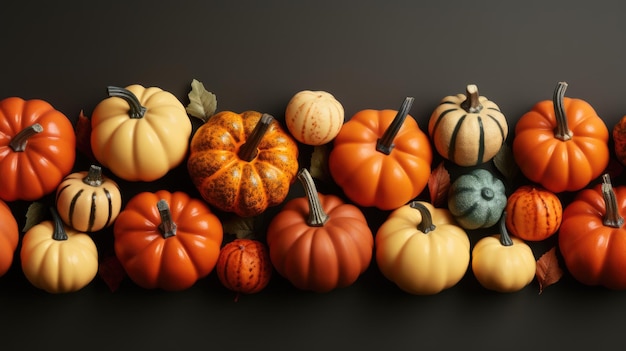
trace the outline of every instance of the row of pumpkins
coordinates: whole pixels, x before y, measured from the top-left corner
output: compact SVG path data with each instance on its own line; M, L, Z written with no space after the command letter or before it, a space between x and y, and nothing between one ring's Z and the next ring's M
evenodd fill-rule
M77 149L76 126L47 102L10 97L0 101L0 200L0 276L9 270L20 239L20 263L26 278L35 286L52 293L77 291L90 283L98 272L98 251L91 235L113 225L115 255L131 280L145 289L184 290L215 270L222 284L233 291L252 294L265 288L274 269L299 289L324 292L353 284L374 259L383 275L409 294L435 294L458 283L470 267L484 288L503 292L520 290L534 280L536 260L526 241L541 241L559 232L559 248L573 277L585 284L626 290L626 240L621 238L622 208L626 208L626 188L613 188L606 173L600 186L588 187L605 172L610 159L608 128L586 101L564 97L567 83L559 82L552 99L539 102L517 122L512 149L516 165L533 185L520 186L508 198L501 180L480 166L493 159L505 143L509 130L505 116L494 102L479 94L476 85L467 85L465 93L444 97L431 115L426 134L409 114L413 98L407 97L398 110L361 110L345 122L342 104L327 92L305 90L294 95L285 110L285 129L273 116L253 111L211 113L194 134L187 108L171 93L156 87L112 87L90 116L90 146L98 165L73 173ZM186 161L188 173L202 200L180 191L140 192L124 205L118 183L102 174L103 167L125 181L153 182ZM223 224L211 207L246 219L262 214L268 207L282 206L267 228L266 242L242 238L223 244ZM447 208L415 200L424 190L432 173L433 146L442 157L466 170L449 188ZM318 193L311 173L298 165L299 145L332 145L327 161L329 173L351 203L336 195ZM21 237L8 203L19 200L34 201L56 192L50 219L32 226ZM391 213L375 234L360 207L374 207ZM498 234L484 237L471 248L467 230L499 225ZM613 131L618 158L626 138L620 122ZM306 196L285 200L295 180L299 180ZM578 191L578 197L563 210L557 194Z

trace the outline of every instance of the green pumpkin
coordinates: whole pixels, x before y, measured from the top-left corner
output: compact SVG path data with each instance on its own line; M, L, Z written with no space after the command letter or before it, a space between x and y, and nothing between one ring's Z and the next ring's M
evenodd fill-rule
M478 168L461 175L450 185L448 196L448 209L461 227L468 230L482 228L487 228L497 224L507 204L507 197L504 183L491 172L486 169Z

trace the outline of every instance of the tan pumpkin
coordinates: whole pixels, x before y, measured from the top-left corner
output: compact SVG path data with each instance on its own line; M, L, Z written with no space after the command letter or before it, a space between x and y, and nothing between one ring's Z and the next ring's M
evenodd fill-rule
M344 122L344 109L341 103L331 94L325 91L318 91L304 90L295 94L289 102L286 109L285 116L285 120L287 128L294 138L302 143L309 145L320 145L325 144L333 140L339 132Z
M116 219L121 209L122 197L118 184L112 179L103 175L101 166L92 165L88 171L75 172L65 177L58 187L56 194L56 207L59 214L65 224L81 232L95 232L110 226Z

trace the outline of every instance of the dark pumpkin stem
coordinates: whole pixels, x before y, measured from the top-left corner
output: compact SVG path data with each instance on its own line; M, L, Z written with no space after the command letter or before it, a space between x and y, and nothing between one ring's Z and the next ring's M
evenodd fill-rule
M100 166L95 165L91 165L87 175L83 178L83 182L88 185L94 187L98 187L102 185L103 181L102 170Z
M177 226L175 222L173 221L170 208L167 202L163 198L157 202L157 206L160 216L161 222L158 227L162 234L164 238L168 238L176 235Z
M499 221L500 235L499 239L502 246L511 246L514 244L511 238L507 228L506 225L506 211L504 211Z
M142 106L137 96L127 89L122 87L108 86L107 89L108 95L111 97L119 97L125 100L128 104L130 108L128 114L130 118L142 118L145 114L147 110L146 107Z
M238 154L239 158L247 162L252 161L257 154L258 150L258 146L274 119L274 117L266 113L261 116L259 121L256 125L254 129L246 141L241 147Z
M298 180L302 183L307 198L309 203L309 216L307 220L307 225L314 227L321 227L328 221L329 217L322 207L314 181L308 170L304 167L297 175Z
M63 241L68 239L68 236L63 222L55 207L51 206L50 209L51 214L54 227L52 237L55 240L59 241Z
M18 152L24 152L29 138L34 135L43 132L43 127L38 123L36 123L26 128L25 128L16 134L10 141L9 145L13 151Z
M409 203L410 207L419 211L421 215L422 219L420 223L418 224L417 229L426 234L430 232L435 230L436 228L432 220L432 216L428 208L421 203L417 201L413 201Z
M395 146L393 142L397 134L401 128L409 112L414 101L414 97L406 97L401 106L394 119L390 125L385 131L382 137L377 142L376 150L385 154L389 155L394 147Z
M553 102L556 121L556 128L554 136L558 139L565 141L572 139L573 133L569 128L567 118L563 104L564 104L564 100L565 92L568 86L567 82L559 82L554 92L553 97Z
M612 186L609 173L602 176L603 182L601 188L602 194L604 199L606 210L603 220L604 225L616 228L620 228L624 223L624 219L619 213L616 196Z
M479 94L477 86L472 84L466 86L466 100L461 103L462 108L469 113L477 113L481 111L483 107L479 99Z

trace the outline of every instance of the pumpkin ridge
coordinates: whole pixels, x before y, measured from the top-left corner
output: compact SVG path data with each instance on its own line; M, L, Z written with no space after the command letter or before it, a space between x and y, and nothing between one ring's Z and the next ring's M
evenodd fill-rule
M455 125L455 126L451 135L450 140L448 152L448 156L451 162L456 163L456 146L457 140L456 140L462 125L468 114L464 114L464 115L460 117Z
M230 289L242 287L241 286L240 274L235 274L234 277L228 274L229 268L231 268L230 264L228 265L224 265L222 272L222 276ZM236 261L237 265L234 269L236 271L240 271L242 264L242 250L231 250L225 259L226 262L232 262L231 258L236 254L239 254ZM234 282L230 279L235 278Z
M437 132L439 126L443 119L450 113L457 111L457 109L453 107L453 108L446 110L442 111L438 116L434 123L433 122L432 131L429 133L434 136Z
M506 139L505 132L505 131L502 125L495 116L491 114L487 114L488 117L493 120L493 122L497 125L500 132L500 135L502 139L502 143L504 143ZM500 113L500 111L496 109L492 109L494 110Z

